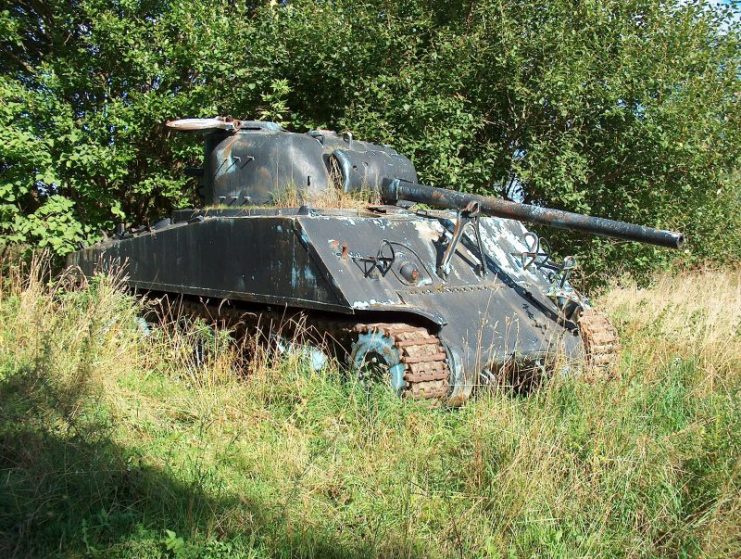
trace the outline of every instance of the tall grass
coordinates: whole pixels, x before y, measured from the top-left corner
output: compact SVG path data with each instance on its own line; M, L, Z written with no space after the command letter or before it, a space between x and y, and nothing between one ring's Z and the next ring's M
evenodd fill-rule
M741 555L740 441L741 333L741 273L730 270L661 277L647 290L625 283L609 290L600 301L616 321L624 340L620 380L589 384L570 378L557 377L526 398L495 390L459 410L436 409L420 403L399 400L383 391L369 393L345 378L335 366L316 374L294 353L277 360L258 352L250 363L240 361L244 349L196 324L166 319L145 335L135 322L142 305L124 294L116 277L101 277L86 283L70 275L54 279L38 261L29 269L12 268L3 278L0 293L0 556L7 557L736 557ZM206 340L210 345L203 362L194 363L192 347Z

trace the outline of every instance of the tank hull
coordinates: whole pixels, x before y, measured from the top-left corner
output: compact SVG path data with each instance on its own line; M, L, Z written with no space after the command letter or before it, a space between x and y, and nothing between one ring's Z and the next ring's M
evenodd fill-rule
M486 268L482 274L480 253L472 235L464 234L451 257L448 276L442 279L436 270L455 228L456 214L448 212L411 212L392 207L380 207L372 211L354 211L293 209L177 211L169 225L121 239L103 242L70 255L68 264L80 267L86 275L111 266L124 266L131 289L206 298L215 303L220 301L336 314L360 322L388 321L388 317L424 325L437 335L449 354L453 392L467 395L483 370L495 370L513 359L536 361L558 353L577 358L581 351L581 340L575 325L559 317L559 309L546 295L550 286L548 278L534 267L524 268L519 254L528 250L523 239L526 231L520 223L492 217L479 219Z

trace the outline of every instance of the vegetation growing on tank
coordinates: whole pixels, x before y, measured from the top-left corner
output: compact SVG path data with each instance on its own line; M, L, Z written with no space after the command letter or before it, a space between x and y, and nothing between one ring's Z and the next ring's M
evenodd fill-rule
M329 189L319 193L302 193L294 186L286 186L275 193L269 205L250 205L249 208L299 208L304 205L319 209L352 209L359 210L366 209L369 204L377 204L381 202L378 192L370 189L350 192L345 192L339 187ZM207 209L235 209L235 205L221 204L206 206Z
M370 204L377 204L381 202L378 190L368 188L350 192L343 191L338 176L331 174L331 183L329 189L316 193L307 193L301 192L293 185L289 185L280 189L273 197L271 207L293 207L297 208L303 205L308 205L315 208L360 209L366 208Z

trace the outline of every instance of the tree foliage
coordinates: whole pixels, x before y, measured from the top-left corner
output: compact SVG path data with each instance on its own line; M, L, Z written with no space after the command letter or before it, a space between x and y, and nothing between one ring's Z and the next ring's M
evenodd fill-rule
M183 0L20 0L0 9L0 231L6 240L45 245L62 254L119 222L142 223L190 201L196 189L183 178L183 167L200 162L199 142L168 133L162 125L168 118L225 115L274 119L298 131L314 127L352 129L358 137L389 143L413 158L423 182L498 195L502 185L515 173L526 186L527 201L687 232L689 242L686 260L741 258L739 217L740 75L738 14L686 0L549 0L537 3L508 0L401 0L250 2ZM668 263L668 251L564 234L555 237L560 249L590 254L591 270L606 269L620 262L637 272Z

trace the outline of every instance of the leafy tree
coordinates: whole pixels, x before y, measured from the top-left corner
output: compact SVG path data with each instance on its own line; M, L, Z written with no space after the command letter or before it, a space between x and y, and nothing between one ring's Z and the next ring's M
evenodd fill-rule
M169 134L161 124L170 117L226 115L277 119L300 131L313 127L349 128L359 137L390 143L412 157L424 182L495 194L514 173L524 182L527 201L685 231L690 241L681 261L741 259L739 183L739 15L704 3L681 0L549 0L535 3L510 0L274 2L127 0L23 0L0 6L0 232L5 240L50 246L60 255L74 249L77 240L92 240L119 220L138 224L191 201L196 188L183 177L183 167L200 163L200 147L194 139ZM649 271L677 256L660 249L560 233L554 236L556 248L589 255L587 273L613 268L617 262L634 271Z

